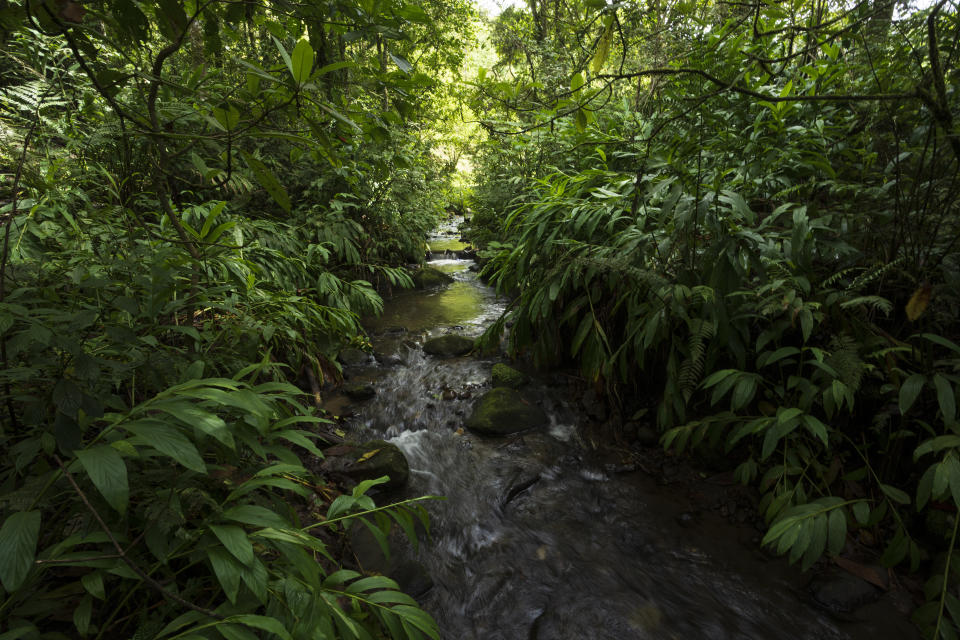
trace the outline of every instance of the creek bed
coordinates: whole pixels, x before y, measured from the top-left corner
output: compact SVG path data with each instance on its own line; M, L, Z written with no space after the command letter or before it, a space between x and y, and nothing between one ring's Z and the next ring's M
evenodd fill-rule
M898 639L916 636L909 624L883 604L840 620L810 605L804 577L781 560L768 558L756 549L757 532L733 527L711 512L689 519L689 499L640 471L613 474L580 438L583 420L566 385L549 384L537 376L522 392L529 402L540 405L550 418L548 427L507 438L483 438L461 428L476 398L488 389L493 359L470 357L439 359L425 355L419 346L429 337L452 333L475 337L504 311L505 301L476 279L467 260L441 259L429 264L454 276L454 283L436 290L404 293L387 302L383 317L367 323L377 351L390 366L371 364L347 370L352 379L373 382L378 395L358 405L350 428L355 439L387 438L406 454L412 472L403 496L440 495L448 499L429 503L432 536L421 543L418 554L400 543L390 568L419 566L418 599L439 622L443 638L451 640L680 639Z

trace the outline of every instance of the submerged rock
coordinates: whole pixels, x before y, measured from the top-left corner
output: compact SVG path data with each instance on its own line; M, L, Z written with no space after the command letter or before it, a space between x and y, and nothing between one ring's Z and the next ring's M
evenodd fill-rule
M378 478L382 476L389 476L390 480L384 487L391 488L405 485L409 476L409 465L404 455L396 445L382 440L373 440L363 443L344 443L325 450L325 460L321 466L325 471L339 473L359 483L364 480Z
M527 402L520 393L515 390L501 387L493 389L482 396L475 404L472 413L465 422L465 426L473 431L486 435L506 435L546 425L548 419L542 409Z
M372 398L376 395L376 389L370 383L355 383L344 387L343 391L345 395L354 400L364 400Z
M530 380L527 375L502 363L493 364L492 371L492 383L494 387L504 387L514 389L518 389Z
M448 274L431 267L424 267L414 273L412 277L416 287L419 289L429 289L445 285L453 282L454 278Z
M429 354L440 357L452 357L464 355L473 350L474 344L473 340L462 336L454 335L447 335L435 338L426 341L423 346L423 351Z

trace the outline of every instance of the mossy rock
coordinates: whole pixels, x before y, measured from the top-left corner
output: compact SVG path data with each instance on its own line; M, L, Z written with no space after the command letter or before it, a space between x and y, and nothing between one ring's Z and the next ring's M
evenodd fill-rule
M336 358L342 365L351 366L366 364L371 360L371 355L359 349L349 347L341 350Z
M424 353L440 357L452 357L464 355L472 351L474 347L474 340L458 335L447 335L430 339L425 342L423 346Z
M493 364L492 373L492 383L494 387L504 387L514 389L518 389L529 381L529 377L525 374L502 363Z
M382 440L373 440L363 443L344 443L325 450L325 459L322 466L325 470L340 473L359 483L364 480L373 479L389 475L390 481L383 486L390 488L405 486L409 476L409 465L404 455L396 445Z
M453 282L454 278L448 274L431 267L423 267L413 274L412 278L415 284L418 289L429 289L439 287Z
M475 404L472 413L464 423L467 428L483 435L501 436L543 426L549 421L542 409L527 402L520 393L512 389L500 387L485 393Z

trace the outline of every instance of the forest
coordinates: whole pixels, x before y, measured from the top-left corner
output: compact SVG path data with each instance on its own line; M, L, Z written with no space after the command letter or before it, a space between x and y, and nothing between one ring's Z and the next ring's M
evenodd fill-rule
M484 279L510 302L476 343L534 367L573 371L615 416L600 431L605 442L632 445L628 424L650 425L664 450L732 470L736 481L757 491L765 548L806 570L839 555L849 543L869 546L890 574L919 579L913 622L925 638L960 636L960 47L958 3L893 0L527 0L494 14L465 0L112 0L0 0L0 609L0 640L75 638L199 639L442 638L437 622L391 578L356 567L349 552L350 528L367 528L384 546L398 534L414 545L429 526L430 496L382 501L376 478L346 488L317 465L338 426L317 400L344 379L339 353L372 350L364 319L378 315L392 295L416 287L430 231L452 214L462 215Z

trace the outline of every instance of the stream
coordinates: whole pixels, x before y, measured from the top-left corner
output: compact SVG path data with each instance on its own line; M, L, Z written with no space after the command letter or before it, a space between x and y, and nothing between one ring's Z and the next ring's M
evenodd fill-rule
M420 346L426 338L452 333L475 337L501 314L506 304L469 269L473 263L448 254L461 248L453 222L429 240L433 259L427 264L453 276L453 283L434 290L403 293L388 301L383 316L366 323L380 361L346 368L350 381L370 382L378 390L375 398L353 404L348 430L355 440L385 438L397 445L409 459L410 481L399 497L442 495L447 500L428 502L432 530L417 552L398 543L391 566L414 566L421 575L412 593L437 620L445 640L686 639L880 639L911 637L901 618L890 622L891 607L876 604L870 613L838 618L812 605L800 572L757 550L757 530L745 541L742 532L710 512L689 521L687 498L640 471L616 473L580 439L582 415L571 399L574 381L564 385L560 373L537 376L521 392L544 409L550 420L549 427L506 438L483 438L461 428L476 398L490 387L490 366L503 359L470 357L439 359L424 354Z

